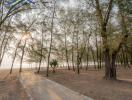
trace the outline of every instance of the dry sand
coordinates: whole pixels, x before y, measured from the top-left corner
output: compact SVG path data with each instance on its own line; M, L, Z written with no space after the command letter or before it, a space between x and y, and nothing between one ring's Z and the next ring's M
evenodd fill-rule
M49 79L50 79L59 83L73 90L81 93L87 96L91 97L96 100L132 100L132 69L130 69L118 68L117 75L118 75L118 81L113 81L105 80L102 78L104 74L104 70L96 71L93 69L89 69L88 71L82 70L81 71L80 75L76 75L78 74L72 71L64 70L61 69L57 70L55 74L51 73L50 74ZM39 75L45 76L44 72L43 72Z
M80 75L76 75L78 74L72 71L72 70L70 71L62 69L58 69L54 75L51 71L49 78L48 76L48 78L61 84L71 89L87 96L91 97L96 100L132 100L132 68L130 69L118 68L117 74L119 80L115 81L104 80L103 78L102 78L104 74L104 70L102 70L98 71L91 68L88 68L90 69L86 71L82 69ZM18 79L19 74L17 70L14 71L12 75L9 75L9 71L5 70L1 70L0 73L0 100L29 100L24 88L23 88ZM43 71L39 74L43 77L45 77L45 72Z
M0 70L0 100L29 100L29 99L24 89L20 83L18 79L19 74L18 71L19 70L13 70L13 74L10 75L9 72L9 70Z

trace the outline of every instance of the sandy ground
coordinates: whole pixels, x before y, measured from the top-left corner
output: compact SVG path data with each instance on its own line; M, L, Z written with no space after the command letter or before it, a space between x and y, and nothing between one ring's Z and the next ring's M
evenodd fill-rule
M116 81L111 81L105 80L102 78L104 74L104 71L102 70L98 71L91 68L90 67L88 71L83 70L82 69L80 75L78 75L75 72L62 69L58 69L54 75L51 71L49 78L48 76L49 79L57 82L73 90L90 97L96 100L132 100L132 68L130 69L118 68L117 72L118 78L118 80ZM18 71L15 70L12 75L9 75L9 71L5 70L0 70L0 100L29 100L24 88L23 88L18 79L19 74ZM45 71L44 73L43 71L39 74L43 77L45 77Z
M85 70L81 70L81 74L79 75L76 73L72 71L64 70L61 69L57 70L55 74L50 73L49 79L50 79L59 83L73 90L83 94L87 96L91 97L96 100L132 100L132 68L130 69L118 68L117 75L118 75L118 79L117 81L113 81L105 80L102 78L104 74L104 71L102 70L98 71L93 69L90 69L86 71ZM41 74L40 74L42 77L45 76L45 72L41 72Z
M18 79L19 74L17 70L14 71L13 74L10 75L8 70L0 70L0 100L29 100L29 99L24 89L20 83Z

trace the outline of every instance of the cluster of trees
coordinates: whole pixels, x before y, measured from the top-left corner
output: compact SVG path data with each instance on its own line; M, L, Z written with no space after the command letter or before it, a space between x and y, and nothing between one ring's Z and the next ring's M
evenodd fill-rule
M16 58L20 60L20 73L22 70L22 66L23 62L34 63L38 64L38 73L39 73L44 63L46 63L47 71L47 77L49 74L50 65L52 67L54 72L57 65L66 66L68 70L72 70L77 72L79 74L81 69L85 67L86 71L89 65L90 67L92 61L94 69L100 69L105 66L105 79L116 79L116 64L122 66L129 67L132 63L132 45L131 38L132 40L131 29L132 28L131 21L132 23L131 16L132 11L131 6L131 0L80 0L75 0L75 5L70 5L70 1L52 0L38 0L35 4L31 4L26 2L21 4L21 1L9 6L5 5L6 0L2 0L0 3L0 37L0 65L2 61L5 54L12 55L12 61L10 73L12 73L13 66Z

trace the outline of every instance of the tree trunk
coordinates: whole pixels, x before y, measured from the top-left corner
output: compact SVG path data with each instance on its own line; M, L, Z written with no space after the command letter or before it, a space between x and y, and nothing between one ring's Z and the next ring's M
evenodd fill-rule
M87 51L87 55L85 56L87 56L86 61L87 59L86 71L88 69L89 63L88 64L89 60L89 55Z
M22 49L22 54L20 63L20 67L19 72L22 72L22 67L24 54L25 52L26 40L25 41L24 45Z
M15 59L17 54L17 50L21 42L21 38L20 41L19 41L15 50L15 52L12 62L10 72L11 75L12 71Z
M42 32L41 43L41 54L39 63L38 74L40 71L42 59L43 57L42 58L43 52L43 42L44 38L43 34L43 30L42 28ZM43 24L42 26L44 27Z
M80 62L79 49L79 38L78 34L79 36L78 31L76 31L76 35L77 47L77 73L80 74L80 67L79 69Z
M127 66L125 55L124 49L122 47L122 55L124 67L126 68Z
M90 48L91 51L94 64L94 68L96 69L96 62L95 58L94 51L91 45Z
M69 62L68 55L67 44L67 40L66 31L65 34L65 53L67 65L68 66L68 70L70 70Z
M72 63L73 71L75 71L74 62L74 47L72 45Z
M2 59L2 55L4 43L6 38L7 33L6 31L2 40L2 42L0 48L0 65L1 67Z
M132 66L132 54L131 52L130 59L130 63Z
M117 53L113 53L112 55L112 59L111 70L111 77L114 79L116 79L116 67L115 62L116 64L116 59Z
M53 67L53 73L55 73L55 67Z
M105 69L105 79L110 79L115 80L116 78L116 68L115 64L116 58L116 53L113 53L111 59L111 63L110 60L110 54L108 53L110 53L109 49L106 49L106 51L104 53Z
M95 32L96 44L96 57L97 65L98 71L100 66L99 59L99 50L97 37L97 33Z
M100 58L100 63L99 67L101 70L102 66L102 57L101 46L100 48L100 55L99 60Z
M123 63L122 54L119 54L119 58L121 66L123 66Z
M52 45L53 37L53 33L54 23L55 11L56 5L56 1L54 1L53 13L51 23L51 31L50 29L51 33L50 45L48 55L47 68L46 76L48 77L49 73L49 68L50 58Z

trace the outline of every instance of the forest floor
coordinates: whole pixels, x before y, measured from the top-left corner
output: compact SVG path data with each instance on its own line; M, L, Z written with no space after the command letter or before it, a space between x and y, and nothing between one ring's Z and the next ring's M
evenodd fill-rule
M103 78L104 74L104 70L103 69L98 71L99 70L92 69L94 68L90 68L86 71L87 70L81 70L79 75L75 72L71 70L69 71L64 69L60 69L56 70L56 72L54 75L51 71L50 74L51 75L47 78L49 79L59 83L60 84L64 85L64 86L69 88L82 94L90 97L94 99L95 100L132 100L132 68L126 68L128 69L122 68L117 68L117 72L118 80L115 81L111 80L104 80ZM43 77L45 77L45 72L41 72L40 75Z
M19 75L18 70L13 70L13 72L10 76L9 71L10 70L0 70L0 100L29 100L28 96L27 95L25 90L21 84L18 78Z

